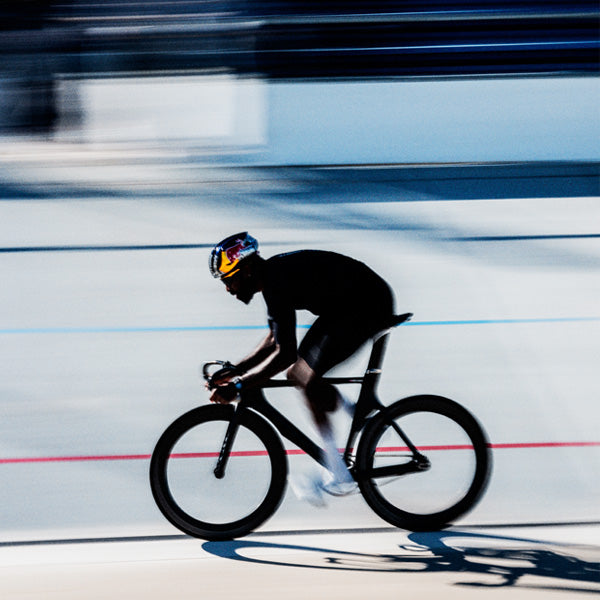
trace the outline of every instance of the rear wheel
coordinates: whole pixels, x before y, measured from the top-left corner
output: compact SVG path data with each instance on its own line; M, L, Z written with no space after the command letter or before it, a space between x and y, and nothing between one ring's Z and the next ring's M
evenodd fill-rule
M369 505L383 519L398 527L414 531L435 530L443 528L472 508L484 492L489 476L491 457L485 433L473 416L456 402L443 397L427 395L407 398L395 403L374 417L367 426L360 441L356 461L357 477L362 494ZM399 428L422 456L416 458L396 428Z
M249 411L243 413L223 478L217 478L214 471L228 426L235 412L234 406L211 405L197 408L181 416L166 429L156 445L150 464L150 482L154 498L163 515L175 526L189 535L210 540L224 540L246 535L265 521L275 512L284 494L287 475L287 459L281 440L270 425L261 417Z

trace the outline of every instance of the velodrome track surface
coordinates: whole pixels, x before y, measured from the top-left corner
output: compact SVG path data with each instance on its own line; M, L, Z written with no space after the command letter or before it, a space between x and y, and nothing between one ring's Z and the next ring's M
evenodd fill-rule
M381 598L397 598L403 591L423 597L541 596L551 589L566 596L600 593L598 533L600 529L599 344L600 241L597 169L589 165L557 165L356 170L230 169L150 153L98 152L83 156L68 149L27 148L2 154L0 166L0 375L0 463L1 485L0 593L4 598L203 597L303 597L363 598L375 589ZM247 308L228 296L206 271L207 248L223 236L247 228L262 241L264 255L305 247L332 249L356 256L380 271L396 289L398 310L415 312L414 322L393 332L380 391L385 402L422 391L450 396L467 406L483 422L494 448L494 469L489 490L479 506L448 532L417 535L390 529L369 510L360 497L334 499L320 511L297 501L289 491L279 511L257 534L235 542L216 544L186 538L164 521L152 501L147 480L148 457L162 429L179 414L206 400L197 369L204 359L238 357L264 334L264 307L258 298ZM291 392L279 401L288 413L311 428L303 408ZM363 366L364 353L342 371L354 372ZM303 457L292 457L291 469L303 469ZM310 315L302 314L299 325L309 325Z

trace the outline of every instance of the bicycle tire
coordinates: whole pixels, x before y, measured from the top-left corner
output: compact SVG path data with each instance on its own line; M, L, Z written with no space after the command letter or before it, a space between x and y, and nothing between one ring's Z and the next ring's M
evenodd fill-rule
M152 454L150 465L150 485L155 502L162 513L170 523L188 535L208 540L226 540L244 536L264 523L277 509L284 495L287 477L287 458L281 440L271 425L263 418L251 411L245 411L241 419L239 432L247 429L258 439L264 448L259 451L260 456L268 456L270 467L270 479L267 492L256 508L251 513L230 522L214 522L209 519L205 520L198 515L193 515L180 506L180 502L172 492L169 479L169 464L173 458L172 451L180 439L193 429L199 426L216 424L225 429L235 412L234 406L228 405L211 405L196 408L179 417L166 429L159 439ZM218 456L220 448L220 441L214 452L214 457ZM245 489L239 489L240 496L245 493ZM227 468L225 479L230 468Z
M399 528L414 531L432 531L445 528L458 518L465 514L477 504L485 490L489 479L491 467L491 454L486 434L476 419L463 407L450 399L439 396L427 395L420 395L399 400L373 417L366 426L357 450L356 463L357 478L362 495L373 511L386 521ZM469 466L469 474L465 478L465 489L446 506L437 507L431 512L421 511L419 504L424 498L414 500L419 509L407 510L396 505L386 497L384 482L365 475L374 465L378 451L378 444L385 432L390 430L390 419L396 421L410 417L416 419L448 420L452 427L471 441L457 450L469 450L467 459L473 464ZM405 478L418 478L422 476L418 471L395 478L401 488L405 483ZM436 454L435 461L448 452L429 452L430 455ZM418 439L413 440L418 449L420 443ZM428 447L431 450L444 448ZM401 439L395 432L396 439Z

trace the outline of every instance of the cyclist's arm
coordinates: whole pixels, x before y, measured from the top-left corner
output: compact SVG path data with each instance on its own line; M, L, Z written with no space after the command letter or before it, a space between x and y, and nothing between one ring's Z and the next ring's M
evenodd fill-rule
M297 354L295 346L290 349L283 349L280 345L275 343L273 350L264 361L249 371L243 374L238 380L241 384L243 388L248 388L260 386L274 376L293 364L296 359ZM220 383L217 388L212 391L210 401L220 404L226 404L233 401L238 392L230 390L228 385L222 387Z
M236 366L239 371L246 372L255 367L268 358L276 349L276 343L272 330L267 335L250 354L238 362L237 362Z
M257 363L250 369L241 369L248 372L241 376L242 386L251 387L259 386L274 376L291 366L297 359L296 322L296 315L293 309L289 308L277 313L269 318L270 333L259 348L264 350L261 361ZM257 358L261 353L256 351L252 357Z
M297 357L296 348L284 348L276 343L274 349L264 361L241 376L240 380L243 387L255 387L261 385L276 375L289 367L296 361Z
M243 388L248 388L260 386L274 376L292 365L297 360L297 347L295 331L296 324L295 311L289 310L281 312L279 318L269 318L270 332L248 357L238 363L237 369L243 373L238 379ZM234 399L235 395L226 385L223 389L218 387L212 392L210 400L220 404L228 403Z

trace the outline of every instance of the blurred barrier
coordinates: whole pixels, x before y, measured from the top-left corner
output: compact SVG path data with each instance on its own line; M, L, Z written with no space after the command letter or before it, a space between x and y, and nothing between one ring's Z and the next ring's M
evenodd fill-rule
M263 146L265 142L265 89L261 82L249 80L237 80L232 76L224 74L211 76L99 78L67 80L62 83L66 97L78 96L82 110L81 127L75 136L85 142L147 142L176 143L216 150L233 147L237 148ZM74 135L67 123L65 135Z
M350 164L536 161L600 161L600 77L554 78L477 79L416 81L328 82L271 82L268 86L268 148L254 157L255 161L264 164Z
M222 75L199 77L114 78L64 81L61 87L66 102L75 95L82 113L79 126L74 130L68 117L59 123L58 137L88 142L141 142L174 145L238 164L271 165L382 164L530 161L600 161L600 78L590 77L515 78L412 81L267 81Z

